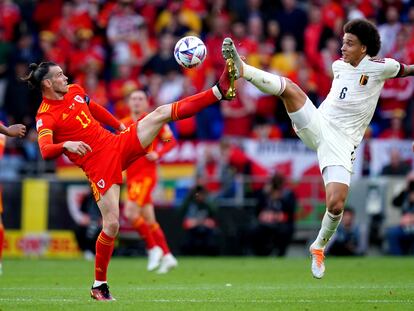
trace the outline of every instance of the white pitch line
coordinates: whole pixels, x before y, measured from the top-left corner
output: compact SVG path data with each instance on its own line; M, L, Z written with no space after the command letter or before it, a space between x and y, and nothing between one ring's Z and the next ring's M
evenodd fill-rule
M133 300L134 303L258 303L267 304L278 303L282 304L289 303L298 303L302 304L317 303L346 303L350 301L344 299L326 299L328 300L318 299L313 300L305 299L296 300L280 299L237 299L233 300L229 299L222 299L218 298L206 299L181 298L179 299L143 299ZM28 298L0 298L0 301L18 303L34 303L38 302L53 303L60 303L64 302L71 303L79 303L92 302L92 300L88 301L84 301L77 299L68 299L40 298L36 299ZM362 300L353 300L352 302L356 303L379 304L392 304L396 303L403 304L410 304L414 303L414 300L408 299L404 300L398 299L399 300L385 299L366 299Z
M232 288L227 288L225 283L217 285L212 285L186 286L173 284L156 286L151 286L117 285L116 289L120 290L145 291L159 290L172 291L186 291L190 290L194 291L201 290L214 290L226 288L226 290L249 290L253 288L260 290L286 290L303 289L312 290L335 289L351 289L357 290L361 289L382 290L405 289L414 288L414 284L409 284L398 286L382 285L366 285L368 286L360 285L351 286L345 285L307 285L299 286L295 285L279 286L262 286L248 285L232 283ZM53 287L38 287L34 288L26 287L0 287L0 291L30 290L31 291L48 291L52 290L61 291L79 290L79 287L64 287L57 286ZM85 289L89 289L89 287L85 287Z

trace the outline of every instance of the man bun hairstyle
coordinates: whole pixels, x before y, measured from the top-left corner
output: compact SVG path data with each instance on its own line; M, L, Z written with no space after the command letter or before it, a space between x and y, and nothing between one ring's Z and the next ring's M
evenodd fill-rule
M381 41L380 36L376 27L373 23L367 20L363 19L354 19L345 24L343 28L344 33L349 33L355 35L359 39L361 43L367 47L367 54L372 57L376 56L380 49L381 45Z
M33 88L34 89L41 89L41 82L46 78L49 71L50 67L57 66L57 64L53 62L41 62L40 64L32 63L29 66L29 74L25 77L22 78L22 80L28 83L29 87Z

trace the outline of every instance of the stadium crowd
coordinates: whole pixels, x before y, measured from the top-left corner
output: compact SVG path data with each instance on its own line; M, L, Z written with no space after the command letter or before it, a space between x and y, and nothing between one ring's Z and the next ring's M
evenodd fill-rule
M73 82L82 84L90 96L121 119L129 113L124 99L133 89L142 88L149 91L152 107L174 101L204 89L217 80L222 64L220 45L225 36L232 36L241 52L251 64L286 76L301 85L315 103L320 103L330 89L331 63L340 56L343 24L350 18L365 17L378 24L383 41L380 57L392 57L404 63L413 63L414 57L413 39L414 2L406 0L371 1L365 0L321 0L307 1L285 0L277 1L255 0L238 1L232 0L187 1L169 0L68 1L58 0L22 1L0 0L0 118L7 123L22 122L33 129L34 116L40 99L17 78L26 73L28 63L49 60L60 64ZM240 85L237 98L230 102L222 102L200 113L194 118L177 122L172 126L178 139L201 139L216 140L224 136L278 139L295 137L286 114L275 97L267 96L247 85ZM414 89L414 81L410 78L389 80L386 84L369 133L373 137L411 138L414 134L411 96ZM177 40L186 34L194 34L202 38L207 45L208 57L200 68L185 71L175 62L172 51ZM22 147L27 157L34 156L30 147ZM29 133L26 146L35 139Z

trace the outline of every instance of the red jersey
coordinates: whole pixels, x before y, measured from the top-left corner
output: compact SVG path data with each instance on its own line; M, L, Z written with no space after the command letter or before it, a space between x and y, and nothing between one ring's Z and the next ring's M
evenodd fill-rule
M36 120L40 150L43 158L48 159L57 158L60 154L65 153L71 161L83 169L90 181L96 200L101 199L99 194L103 194L114 184L122 184L122 172L139 157L147 152L142 146L138 139L136 122L118 135L114 135L100 125L102 123L118 130L121 123L116 119L105 109L88 98L83 89L77 85L70 85L69 90L62 100L52 100L44 98L39 108ZM67 141L83 141L91 147L92 151L87 153L82 157L77 154L64 150L63 145Z
M74 84L69 86L69 91L64 96L64 100L53 100L44 98L38 110L36 118L36 125L39 141L43 136L52 135L54 145L68 141L83 141L92 148L92 152L88 153L82 157L77 154L69 152L65 150L64 152L72 162L80 167L93 153L103 149L105 145L114 134L103 128L99 122L93 117L89 107L88 98L84 91L80 86Z
M127 183L134 179L144 176L150 176L154 178L156 177L157 161L152 161L148 160L145 156L138 158L133 164L130 165L126 171L127 175ZM160 131L157 136L154 140L152 144L153 148L152 150L157 152L160 157L169 151L176 146L176 141L168 124L165 124ZM130 116L126 118L122 119L122 123L127 127L135 123ZM140 120L148 114L146 113L141 116L139 120Z

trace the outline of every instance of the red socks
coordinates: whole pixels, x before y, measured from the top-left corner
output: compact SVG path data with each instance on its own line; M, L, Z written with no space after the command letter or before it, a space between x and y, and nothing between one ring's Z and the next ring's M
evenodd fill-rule
M101 232L96 242L96 247L95 270L95 280L100 281L107 281L107 270L112 253L114 248L114 244L115 238L110 237L102 231Z
M0 263L2 259L2 254L4 243L4 228L3 224L0 224Z
M208 90L188 97L176 102L172 104L171 117L173 121L179 120L191 117L206 107L218 101L218 99L214 93L212 88Z
M150 249L157 245L152 234L150 231L148 226L143 217L141 216L136 219L132 224L133 227L139 234L144 241L147 249Z
M152 234L157 245L162 249L164 254L166 254L170 253L170 249L169 248L163 231L159 225L160 224L156 223L152 225L150 230Z

